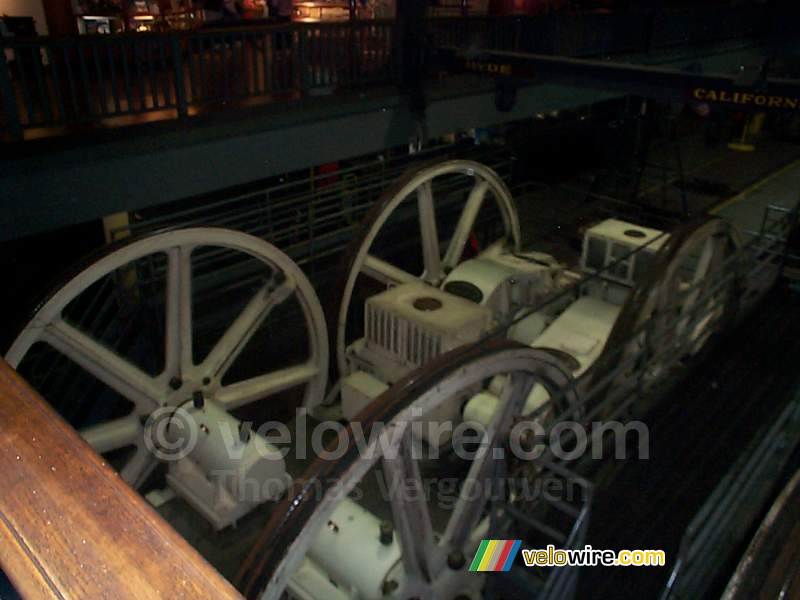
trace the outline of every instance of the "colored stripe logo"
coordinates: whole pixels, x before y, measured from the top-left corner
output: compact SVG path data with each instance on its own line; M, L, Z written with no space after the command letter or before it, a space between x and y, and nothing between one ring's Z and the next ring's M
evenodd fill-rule
M518 551L522 540L484 540L483 539L470 567L470 571L492 571L497 572L509 570Z

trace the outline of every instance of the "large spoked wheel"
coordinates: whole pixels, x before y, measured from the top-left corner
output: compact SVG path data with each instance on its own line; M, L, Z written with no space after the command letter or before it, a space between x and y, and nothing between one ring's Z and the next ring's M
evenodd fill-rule
M17 369L34 350L46 345L46 350L70 361L70 367L94 378L120 397L128 412L108 419L93 418L90 425L79 432L101 454L134 447L119 467L124 480L136 488L142 483L157 463L146 428L148 417L159 411L169 412L200 394L228 412L297 387L307 406L319 403L325 392L329 351L324 318L319 301L304 274L285 254L262 240L243 233L219 228L193 228L160 233L122 243L84 268L41 304L9 349L5 359ZM147 352L161 354L159 367L147 369L129 353L122 353L74 318L74 305L83 303L84 312L97 311L95 299L86 297L108 283L115 290L110 319L113 328L120 329L127 316L121 297L131 304L148 304L148 277L161 282L159 306L163 321L145 322L145 328L164 329L157 338L163 346ZM228 384L228 374L251 342L277 308L290 301L297 305L306 327L308 340L298 340L299 363L276 370L259 355L249 361L248 376ZM207 291L219 292L219 276L229 283L223 292L231 295L231 288L243 283L245 273L255 273L238 311L233 311L221 334L207 345L205 357L197 361L197 329L194 317L198 303L198 287L202 284ZM211 316L225 311L224 296L212 296ZM146 262L155 266L146 277L140 267ZM287 340L266 340L266 344L287 344Z
M431 165L408 173L393 184L381 197L367 215L361 235L355 238L347 254L337 316L336 335L337 365L341 376L348 373L345 352L348 341L348 319L352 319L351 306L358 277L364 275L382 285L391 285L419 281L438 287L448 272L460 263L483 208L491 198L499 211L503 230L499 238L485 243L500 243L513 250L520 250L520 230L518 216L509 190L498 174L485 165L467 160L451 160ZM379 256L376 250L376 240L381 232L393 228L399 215L417 223L416 233L403 231L401 238L391 244L396 251L391 259ZM458 197L455 208L449 202L454 188ZM467 186L455 180L459 177L470 180ZM413 257L419 254L422 264L416 264ZM412 247L408 249L403 246L409 239ZM465 187L470 191L462 193Z
M718 218L704 218L681 227L673 233L657 255L650 270L628 299L611 333L603 356L595 367L598 380L617 365L623 364L623 378L639 377L646 388L678 360L694 356L704 349L714 334L721 331L737 309L737 281L731 261L739 245L735 232L727 222Z
M393 567L371 579L368 589L349 589L350 598L480 598L483 581L479 573L465 573L481 539L488 536L489 516L488 485L499 463L510 459L509 435L517 422L531 420L520 415L527 395L535 384L543 385L552 402L576 403L572 376L551 353L507 341L501 341L453 350L400 381L360 414L358 420L370 445L361 447L351 434L349 446L339 460L318 459L304 475L294 496L289 495L275 510L236 579L247 597L280 598L302 583L304 560L315 560L314 550L332 531L339 535L340 506L353 501L343 497L356 488L374 468L379 466L386 490L401 491L394 483L401 481L402 489L425 490L416 453L413 423L456 395L475 392L496 376L508 377L490 422L481 439L486 450L469 461L455 505L437 513L423 494L388 493L381 499L390 506L390 514L399 547ZM360 531L366 544L372 537L369 531ZM365 569L369 566L359 565L353 578ZM337 581L338 589L347 589L347 585Z

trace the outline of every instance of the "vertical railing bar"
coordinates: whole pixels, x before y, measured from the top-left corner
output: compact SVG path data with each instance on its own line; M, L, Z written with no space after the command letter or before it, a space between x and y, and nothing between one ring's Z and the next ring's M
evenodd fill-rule
M292 71L293 79L292 83L298 85L301 93L304 93L307 87L306 82L306 71L303 66L305 62L303 59L305 44L306 46L305 36L306 28L301 27L294 31L292 47Z
M124 112L135 112L131 82L130 71L128 63L129 55L133 50L130 44L127 40L123 40L120 46L120 51L123 76L123 84L127 106L127 110Z
M218 41L218 37L211 38L212 42L210 49L210 61L209 63L212 75L214 79L214 86L212 90L214 93L214 99L222 99L224 87L220 49L220 42Z
M246 96L251 97L257 95L258 85L258 74L259 70L257 61L255 60L253 32L247 31L242 34L243 42L242 52L245 57L246 67Z
M221 79L222 83L221 88L221 97L223 101L228 100L230 95L229 86L229 76L227 60L228 60L227 43L227 35L223 34L220 38L219 49L220 55L221 75L222 75Z
M290 33L291 39L290 53L287 55L287 59L291 60L291 64L287 67L291 78L288 82L292 90L296 86L302 93L305 89L306 72L303 68L305 53L305 28L300 28Z
M175 91L175 105L179 119L184 120L188 117L188 111L184 75L184 70L182 48L179 37L175 34L171 34L169 38L171 49L173 65L173 83ZM165 79L166 77L166 68L165 70Z
M143 62L144 58L141 52L141 45L140 40L136 38L132 38L133 55L135 71L136 71L136 80L139 87L139 96L140 102L139 111L143 112L147 110L147 104L146 77L143 71Z
M369 25L362 25L355 22L349 35L349 44L352 50L350 59L352 64L351 69L351 79L353 84L362 85L371 77L373 64L372 63L375 38L373 38L374 32L371 30Z
M193 37L189 36L186 39L186 62L188 73L189 87L189 91L191 95L191 100L187 99L187 104L190 102L196 102L197 98L197 94L195 80L195 71L193 55L196 41Z
M117 114L122 113L117 82L114 55L114 48L111 43L107 43L107 55L108 57L112 96L114 103L115 111Z
M50 66L51 78L56 106L61 118L62 122L67 120L67 117L64 102L61 92L61 79L59 75L58 68L52 48L52 44L46 44L45 49L48 62Z
M318 85L327 85L326 74L326 63L325 50L326 38L325 34L327 33L324 28L320 27L317 32L316 41L317 62L319 70L318 81Z
M259 64L258 41L257 34L254 32L250 34L250 44L253 75L253 91L254 95L260 95L262 92L261 77L262 71Z
M288 74L289 79L286 80L290 89L296 88L303 91L303 81L304 75L302 70L300 58L301 52L301 46L304 46L303 35L304 31L301 27L287 32L289 43L285 52Z
M305 41L305 52L303 55L303 61L310 67L307 90L316 86L317 81L316 58L316 53L317 49L316 44L316 29L310 26L307 30L307 37Z
M383 70L382 64L383 48L385 43L383 27L369 25L361 28L360 35L363 41L359 46L364 49L359 49L359 58L364 61L366 66L364 74L362 78L364 82L375 82L382 78Z
M239 97L245 95L242 89L243 77L243 63L242 65L243 53L242 38L241 34L231 34L231 65L232 83L233 97Z
M352 85L352 78L349 72L349 65L347 61L347 44L350 37L349 29L345 30L339 30L334 43L334 63L333 67L337 84L342 85Z
M368 25L360 28L359 33L360 39L362 40L358 47L358 51L359 59L363 61L365 65L364 72L360 79L363 83L377 81L382 75L381 60L383 54L382 50L384 42L383 33L383 27Z
M209 50L208 59L208 70L210 87L208 88L210 101L221 97L221 68L218 68L217 62L218 60L218 45L216 36L210 36L208 39Z
M52 109L49 95L46 90L43 73L41 48L38 44L31 47L31 51L36 81L42 105L43 118L49 125L54 122Z
M240 53L242 58L243 78L243 93L244 97L249 97L253 94L252 75L252 56L251 46L249 42L250 36L250 32L246 31L240 35L241 45Z
M264 65L264 93L269 94L272 90L273 83L272 80L272 73L270 69L270 62L269 57L275 55L275 50L273 47L272 40L274 39L274 35L267 33L263 33L264 45L264 49L261 55L261 59Z
M279 46L281 59L278 63L280 66L281 90L293 89L297 76L295 71L296 67L294 61L295 48L298 32L286 30L280 33L276 40L284 40Z
M367 25L366 27L360 27L357 33L357 43L355 47L356 62L359 67L359 71L357 77L357 81L361 83L366 83L375 79L377 74L375 70L377 64L374 49L380 41L376 31Z
M347 34L346 30L339 30L333 38L332 47L332 71L337 85L348 85L351 83L348 75L342 71L341 66L347 63L342 61L347 39Z
M328 85L327 62L326 54L327 36L328 29L320 27L318 32L317 47L319 70L319 85L323 86Z
M252 53L251 46L249 42L250 37L250 33L246 31L241 34L241 50L243 73L243 93L245 97L251 96L253 87L252 82Z
M219 65L216 71L218 78L218 82L219 98L224 100L227 98L228 90L227 86L228 82L227 48L224 36L219 38L220 40L216 46L217 50L217 58L219 61Z
M353 79L348 58L348 45L351 43L355 22L347 27L338 29L333 40L333 60L332 71L335 75L336 84L341 85L352 86Z
M3 108L6 118L6 127L10 136L13 141L21 141L24 137L23 128L20 119L16 98L6 54L7 45L0 45L0 92L3 102Z
M334 67L338 84L344 84L350 86L353 84L353 79L348 58L348 45L352 37L351 28L338 31L337 39L334 45L336 49L335 62L338 67Z
M84 44L78 44L76 46L84 92L86 100L86 111L88 116L93 116L95 112L90 87L88 69L86 62L85 51L86 49Z
M381 79L383 74L382 62L384 42L385 44L383 26L370 26L366 31L368 41L364 45L367 52L366 58L369 65L367 78L371 81L375 81Z
M217 44L215 36L210 36L207 38L208 42L208 68L209 84L207 88L208 90L208 99L212 99L220 97L221 84L220 69L217 68Z
M27 77L22 58L23 55L21 51L25 46L13 46L13 53L15 58L15 62L19 76L20 86L25 104L27 125L31 125L35 124L35 116L32 101L32 99L27 81Z
M93 61L95 66L95 71L97 75L97 87L100 105L102 114L106 115L109 114L105 87L105 82L99 57L98 47L98 43L91 43Z
M229 92L228 97L231 99L237 98L239 94L238 91L239 77L237 76L238 72L237 55L237 36L233 33L229 33L227 36L230 55L228 65L227 63L228 69Z
M73 116L76 120L79 113L79 108L77 90L69 52L69 47L65 45L62 48L62 54L64 58L64 62L72 107Z
M341 35L334 35L342 32L331 29L328 36L328 66L332 85L340 84L337 72L336 71L336 67L338 55L336 49L341 45L341 41L337 39Z
M153 109L157 109L160 107L158 89L158 84L155 70L155 63L153 57L152 39L144 39L144 46L146 51L148 75L151 88L151 96L153 104Z
M241 67L241 92L243 97L248 97L250 93L250 73L248 69L249 63L249 56L247 41L247 33L244 32L239 35L239 52Z
M387 80L390 72L390 54L388 50L391 45L391 37L389 28L384 23L379 27L380 33L380 49L378 59L380 62L380 76L382 80Z
M164 101L163 106L168 107L172 105L172 95L170 89L170 79L171 79L166 58L166 49L165 51L166 39L163 37L159 37L158 40L159 55L161 64L162 77L161 77L163 89ZM177 86L177 77L175 83Z
M218 66L219 46L218 38L215 36L209 36L208 40L209 46L208 65L209 81L210 85L209 89L209 99L217 99L222 97L222 75L221 66Z
M239 97L239 80L238 51L238 36L234 33L228 34L230 56L228 66L229 90L229 96L231 99Z
M323 60L321 44L322 40L322 29L318 27L312 30L311 44L312 50L311 54L312 58L312 65L314 65L313 76L313 85L318 86L323 84Z
M369 56L369 48L365 47L364 28L353 26L348 34L348 68L352 82L357 84L361 84L364 78L363 73L363 60Z
M282 79L282 66L279 66L278 55L279 40L281 32L270 32L265 34L266 41L264 51L264 67L266 75L265 80L266 92L270 94L278 90L282 89L281 83Z
M331 84L336 85L340 85L344 82L340 82L336 68L338 54L337 50L342 44L341 35L343 30L337 29L339 30L330 29L328 36L328 46L327 50L328 54L328 67L330 75Z
M198 60L198 69L199 81L198 83L201 90L197 97L204 102L208 96L208 91L209 81L206 80L205 65L205 40L209 39L205 37L201 37L197 39L199 45Z
M250 35L251 45L251 55L253 74L253 90L255 95L259 95L262 93L261 76L262 71L259 66L258 39L255 32Z

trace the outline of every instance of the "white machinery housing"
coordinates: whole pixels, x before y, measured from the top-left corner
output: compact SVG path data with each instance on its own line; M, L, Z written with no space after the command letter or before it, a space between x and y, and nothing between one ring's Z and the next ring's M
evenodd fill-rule
M621 308L631 289L647 270L653 256L668 238L663 232L615 219L608 219L588 229L584 236L581 269L584 274L603 274L585 285L580 298L550 306L545 310L528 313L531 307L582 276L578 273L571 273L551 256L539 253L514 253L495 244L478 256L464 261L451 271L438 289L421 281L400 284L367 299L365 309L364 338L357 340L346 349L350 373L342 379L342 413L349 420L400 377L448 350L477 340L500 324L514 322L509 331L510 338L533 347L555 350L567 357L576 376L586 371L600 355ZM463 419L486 423L493 410L493 394L482 392L466 404ZM547 398L537 386L528 401L529 412L542 404Z

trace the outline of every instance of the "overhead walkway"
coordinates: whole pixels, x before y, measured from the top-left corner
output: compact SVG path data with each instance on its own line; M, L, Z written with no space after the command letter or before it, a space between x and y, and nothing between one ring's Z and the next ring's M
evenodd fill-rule
M589 105L621 95L617 92L542 83L520 88L510 110L498 110L495 82L460 76L425 82L426 107L424 124L395 85L400 73L394 69L397 40L384 32L388 24L378 24L379 34L359 25L359 36L365 35L381 51L365 57L359 52L345 59L343 71L336 62L337 40L350 40L347 28L336 34L303 26L287 31L245 30L210 32L196 38L146 37L147 51L129 65L130 77L142 68L143 80L127 90L124 69L99 67L105 85L85 85L92 77L75 79L75 99L69 84L62 95L63 112L34 97L56 89L43 68L32 73L25 92L11 73L0 79L4 92L6 136L39 138L1 144L0 176L8 202L0 221L0 240L7 240L91 220L121 211L136 210L249 183L287 172L405 145L421 134L431 137L530 118L535 114ZM712 72L730 72L743 66L757 68L770 56L790 53L791 44L768 11L754 4L722 22L714 11L665 14L655 26L645 27L640 15L566 16L550 20L445 20L432 23L434 44L470 44L476 35L500 48L576 56L598 56ZM73 42L42 39L22 43L27 54L53 55L50 75L61 45ZM124 47L82 48L97 57L93 64L118 65L113 59ZM41 137L64 128L73 135ZM292 54L292 61L278 61L280 52ZM231 79L237 73L247 75L245 82ZM79 110L89 106L95 107L89 116ZM261 45L259 36L272 40Z

